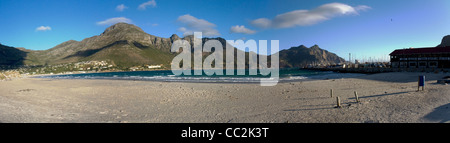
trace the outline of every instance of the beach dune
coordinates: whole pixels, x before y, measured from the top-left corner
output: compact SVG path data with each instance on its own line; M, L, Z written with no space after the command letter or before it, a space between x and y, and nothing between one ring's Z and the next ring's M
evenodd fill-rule
M231 122L245 123L249 122L264 123L289 123L296 122L309 123L313 122L330 123L383 123L424 122L450 122L450 85L439 84L435 81L450 74L440 73L427 73L397 72L366 75L350 78L291 82L283 83L270 87L262 87L258 84L226 84L166 82L120 80L53 79L29 78L21 78L0 82L0 122L79 122L122 123L133 122L168 123L177 122L188 123L197 122L227 123ZM424 91L417 91L417 83L418 75L426 75L426 86ZM336 108L336 96L340 96L341 108ZM360 102L356 102L354 91L357 91ZM333 89L333 97L330 96L330 89Z

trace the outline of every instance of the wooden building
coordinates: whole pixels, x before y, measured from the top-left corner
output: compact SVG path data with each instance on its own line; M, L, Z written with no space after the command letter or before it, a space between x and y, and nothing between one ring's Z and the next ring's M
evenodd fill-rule
M416 48L402 49L398 49L390 53L391 68L450 68L450 47L434 47L430 48Z

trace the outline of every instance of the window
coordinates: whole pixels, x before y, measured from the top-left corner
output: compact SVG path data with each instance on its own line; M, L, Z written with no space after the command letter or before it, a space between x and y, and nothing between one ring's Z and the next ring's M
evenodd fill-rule
M438 66L438 62L434 61L431 61L427 64L429 64L429 67L437 67Z
M409 67L416 67L417 66L417 62L409 62Z
M393 68L398 68L399 64L399 62L392 62L391 65Z
M427 66L427 62L421 61L422 62L418 62L418 66L421 68L425 68Z
M427 58L425 57L422 57L418 58L418 60L427 60Z
M400 67L407 67L407 62L400 62Z
M438 60L438 57L429 57L428 60Z

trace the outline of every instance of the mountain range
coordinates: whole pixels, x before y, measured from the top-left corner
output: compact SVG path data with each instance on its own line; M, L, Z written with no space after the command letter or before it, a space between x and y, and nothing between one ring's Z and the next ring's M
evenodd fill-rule
M186 40L193 46L194 36L192 35L181 38L175 34L168 38L163 38L146 33L140 28L134 25L125 23L118 23L107 28L104 32L99 35L84 39L81 41L70 40L62 43L48 50L31 50L23 48L16 48L3 45L0 44L0 65L20 66L23 65L52 65L85 61L106 61L118 67L128 67L140 65L164 65L165 68L169 68L172 60L177 54L170 52L172 44L175 40L181 39ZM301 44L300 46L280 51L280 68L302 67L312 63L321 64L335 64L345 62L345 60L335 54L322 49L315 45L309 48ZM219 37L215 38L202 38L203 43L211 39L219 40L225 48L227 43L225 39ZM242 51L235 48L235 54ZM208 55L211 53L203 53L203 55Z

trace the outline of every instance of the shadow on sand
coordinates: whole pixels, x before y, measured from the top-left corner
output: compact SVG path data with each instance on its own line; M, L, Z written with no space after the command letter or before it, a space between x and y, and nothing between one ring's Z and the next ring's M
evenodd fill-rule
M394 95L403 94L412 92L414 91L410 91L406 92L407 91L403 92L398 92L392 93L380 94L376 95L364 96L358 98L361 99L368 98L377 97L387 96ZM348 98L351 99L355 99L355 97L351 97L353 98Z
M322 108L316 108L302 109L287 109L282 111L292 111L290 112L297 111L307 111L318 110L333 109L333 107L326 107Z
M431 121L436 121L442 123L449 122L450 120L450 103L443 105L436 108L430 113L425 116L423 117Z
M310 105L300 106L303 107L307 107L303 109L286 109L282 111L305 111L318 110L331 109L335 108L333 106L333 104L325 104L321 105Z

